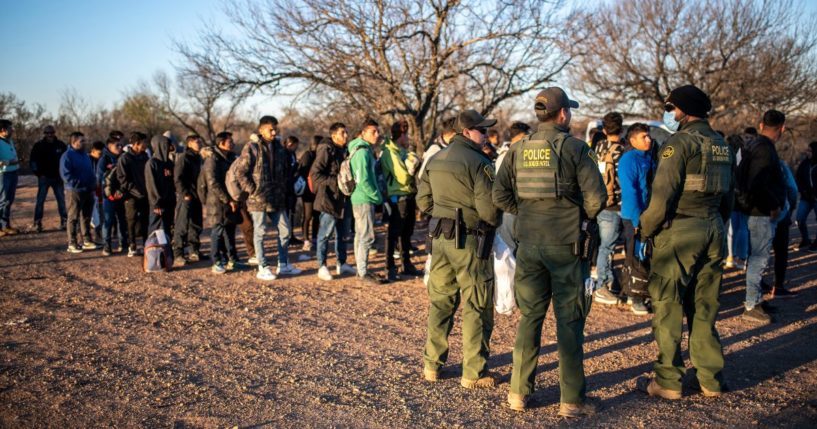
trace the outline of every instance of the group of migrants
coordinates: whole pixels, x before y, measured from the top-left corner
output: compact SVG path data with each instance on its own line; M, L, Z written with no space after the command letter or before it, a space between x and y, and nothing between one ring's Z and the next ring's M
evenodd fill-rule
M684 315L689 327L690 356L702 395L716 397L724 391L724 357L715 324L724 268L746 270L745 319L770 323L774 308L762 299L795 297L785 286L789 228L795 207L802 238L797 250L817 252L817 238L810 242L806 224L809 213L817 211L817 142L810 143L808 155L793 174L774 149L785 128L785 114L769 109L756 128L728 137L712 129L707 119L712 106L708 95L693 85L674 88L666 100L663 124L673 133L667 141L654 144L649 124L625 122L615 111L604 116L599 139L586 143L570 135L571 110L580 106L558 87L546 88L535 97L536 129L518 121L507 130L511 141L499 143L494 120L468 109L447 120L421 158L410 148L407 121L395 121L388 136L381 136L379 123L367 118L352 141L343 122L330 125L327 137L315 136L306 151L296 158L297 137L279 138L277 118L266 115L238 155L231 132L221 132L210 147L197 135L188 136L180 150L170 134L149 137L112 131L106 142L95 142L87 152L85 135L72 132L67 145L56 138L54 127L45 127L44 138L33 147L29 163L39 182L33 229L42 231L43 203L52 188L71 253L97 249L101 240L103 255L127 251L128 256L140 255L137 239L159 230L171 237L174 267L204 258L200 239L205 211L211 231L211 272L221 274L241 267L236 246L236 227L241 229L250 265L257 265L256 278L263 280L302 273L290 263L288 247L296 243L317 256L319 279L333 280L327 261L329 242L334 235L335 275L354 274L362 282L373 285L424 274L412 265L412 237L418 210L429 226L426 238L429 308L423 377L435 383L447 360L455 310L462 305L463 388L494 388L497 378L487 370L494 313L494 254L498 242L509 248L514 258L513 300L520 313L508 402L512 410L525 411L533 392L543 324L551 300L555 311L561 397L559 416L577 417L593 413L596 406L587 398L583 362L584 325L592 303L629 305L636 315L653 314L653 332L659 349L654 378L639 384L650 395L672 400L681 398L681 381L685 371L680 351ZM0 235L16 235L9 222L16 185L18 164L9 120L0 120ZM368 262L375 242L376 208L388 220L385 279L373 273ZM268 227L277 229L277 268L273 273L263 242ZM293 237L292 217L297 197L303 201L302 241ZM621 270L612 270L615 244L623 241L625 258ZM761 279L773 249L775 282L767 286ZM355 267L347 264L346 241L353 227Z

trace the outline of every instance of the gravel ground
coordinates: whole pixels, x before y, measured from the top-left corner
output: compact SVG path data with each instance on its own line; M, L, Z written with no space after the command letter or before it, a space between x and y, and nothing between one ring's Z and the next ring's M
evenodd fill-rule
M459 386L461 351L459 319L451 337L452 353L439 383L429 384L420 379L428 297L419 278L380 287L361 287L349 276L328 283L317 280L315 261L295 263L305 274L268 283L257 282L251 270L215 276L204 261L166 274L144 274L139 261L122 255L104 258L98 250L75 255L65 253L65 234L57 230L56 205L49 199L44 233L0 238L0 427L388 427L538 427L545 425L596 427L817 427L817 254L793 252L790 256L789 286L800 293L797 299L773 302L779 309L775 323L763 326L741 321L744 282L740 272L731 270L724 281L718 326L726 357L726 376L731 392L718 399L705 398L691 389L681 401L671 402L650 398L635 389L636 378L650 374L656 351L650 328L650 318L635 316L625 307L595 305L587 323L585 348L589 395L596 398L602 410L595 416L573 422L558 418L558 367L552 311L547 318L532 410L514 414L505 406L517 317L497 315L490 364L501 380L497 389L471 392ZM23 227L31 218L36 188L32 177L24 177L14 208L15 223ZM383 273L383 252L374 258L375 269ZM413 262L420 268L424 257L418 254ZM792 244L800 237L792 228Z

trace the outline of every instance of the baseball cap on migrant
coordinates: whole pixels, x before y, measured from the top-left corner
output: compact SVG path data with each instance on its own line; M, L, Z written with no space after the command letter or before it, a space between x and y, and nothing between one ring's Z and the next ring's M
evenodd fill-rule
M564 108L579 108L579 103L573 100L570 100L564 90L558 87L549 87L536 94L534 109L548 113L552 113Z
M478 129L486 129L492 127L497 123L497 119L488 119L484 117L478 112L474 110L466 110L457 115L456 127L456 131L461 133L465 129L475 130Z

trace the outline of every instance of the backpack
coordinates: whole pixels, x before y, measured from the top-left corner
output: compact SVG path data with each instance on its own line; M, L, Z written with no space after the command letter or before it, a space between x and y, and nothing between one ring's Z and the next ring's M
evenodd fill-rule
M338 182L338 188L344 195L349 196L353 193L356 187L356 182L351 166L351 160L352 158L358 150L366 148L366 145L359 145L342 161L337 178Z
M240 163L238 162L233 162L230 166L225 177L225 186L231 198L238 202L245 202L249 196L249 194L241 189L238 179L238 175L237 170ZM256 158L256 165L258 165L257 159L258 149L253 143L249 143L249 151L251 156Z
M143 267L145 272L165 272L169 271L173 264L173 260L172 251L166 235L163 229L160 228L150 233L148 237L145 241L144 252Z

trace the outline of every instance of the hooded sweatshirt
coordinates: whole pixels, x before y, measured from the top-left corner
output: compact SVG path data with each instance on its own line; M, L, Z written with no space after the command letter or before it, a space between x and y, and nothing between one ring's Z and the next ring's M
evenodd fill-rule
M96 189L96 178L90 157L84 150L76 150L70 147L62 156L60 162L60 175L65 184L66 191L83 192L89 192Z
M145 182L150 208L154 209L158 208L166 210L173 210L175 206L174 165L173 161L169 158L170 146L169 138L161 136L154 136L151 141L152 156L145 166Z
M384 151L381 157L381 166L385 177L388 196L400 196L416 194L417 190L414 176L409 171L406 163L417 162L417 155L408 151L390 139L384 141Z
M361 138L357 138L349 143L349 153L351 157L350 166L355 179L356 185L351 197L351 204L369 204L376 205L383 204L382 196L377 184L377 178L375 170L375 160L371 146L369 143Z

